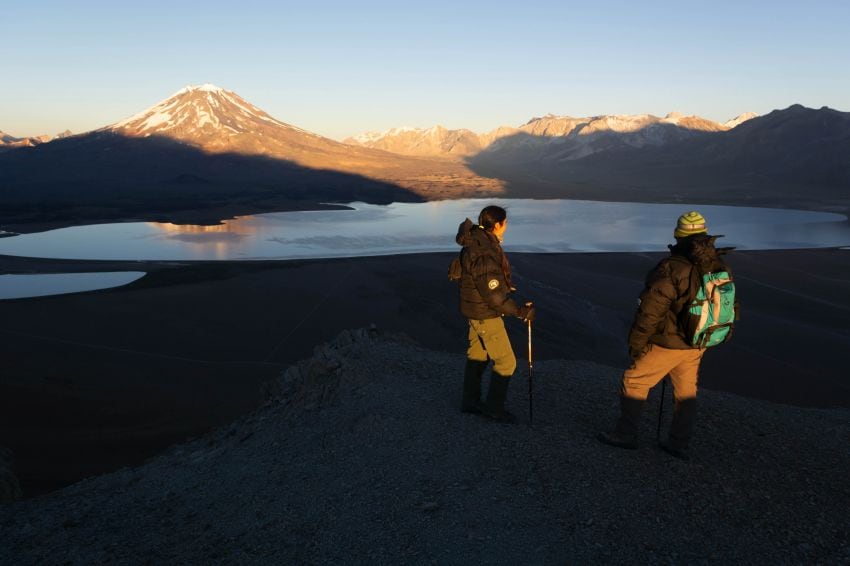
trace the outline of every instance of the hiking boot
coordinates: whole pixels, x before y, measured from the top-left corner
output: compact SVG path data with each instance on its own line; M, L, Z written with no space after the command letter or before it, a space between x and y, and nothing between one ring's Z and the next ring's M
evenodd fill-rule
M511 424L516 422L516 417L504 409L504 405L511 376L503 376L495 372L492 372L487 398L487 400L483 407L482 414L492 420L500 423Z
M636 441L638 434L640 418L645 404L645 400L632 398L621 394L620 399L620 414L618 418L613 432L610 436L621 439L630 439Z
M659 446L663 451L676 458L687 462L690 458L687 448L675 446L669 441L659 441Z
M481 382L482 376L489 362L467 359L465 368L463 392L461 411L465 413L479 414L483 412L484 406L481 400Z
M691 438L696 418L697 408L697 398L687 398L689 399L678 400L675 402L672 420L668 437L668 444L672 446L681 447L687 447Z
M613 430L613 432L602 432L597 435L597 440L605 444L619 448L630 449L637 449L637 439L633 436L621 434Z

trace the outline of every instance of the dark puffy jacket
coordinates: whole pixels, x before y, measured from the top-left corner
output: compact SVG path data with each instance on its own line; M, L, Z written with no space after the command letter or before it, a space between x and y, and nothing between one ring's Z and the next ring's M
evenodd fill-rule
M456 240L463 248L460 255L462 274L460 282L460 310L465 318L482 320L507 315L518 316L519 310L518 305L508 296L513 290L510 283L510 270L505 255L497 238L491 233L487 232L467 218L459 227Z
M676 246L669 246L671 254L668 258L661 260L647 276L644 289L640 295L639 305L628 338L630 352L634 358L646 350L648 344L656 344L665 348L676 349L688 349L695 348L688 341L680 327L679 316L688 301L696 294L700 279L700 274L720 269L729 270L720 259L718 251L714 246L714 242L717 237L701 234L678 240Z

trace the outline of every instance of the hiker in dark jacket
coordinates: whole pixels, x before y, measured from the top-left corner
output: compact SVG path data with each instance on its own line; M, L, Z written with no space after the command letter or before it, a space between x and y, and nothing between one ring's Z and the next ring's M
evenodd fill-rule
M514 422L514 418L504 407L509 382L516 368L516 359L506 332L502 316L509 315L531 322L536 311L531 303L519 305L509 297L512 291L510 266L500 243L507 227L507 213L502 207L488 206L481 211L477 225L467 218L459 227L456 240L463 248L460 255L462 273L460 281L460 310L469 323L467 358L465 370L462 412L480 413L500 422ZM491 358L494 363L486 403L481 403L481 383L483 374Z
M674 396L674 411L668 439L660 444L661 448L678 458L687 459L687 450L695 421L698 372L705 349L693 345L688 341L680 324L680 314L694 295L699 284L698 272L705 273L725 268L714 246L715 236L708 236L705 220L698 212L693 211L680 216L674 234L677 243L669 247L671 255L660 261L648 275L628 338L629 354L634 363L624 372L620 393L621 413L613 432L599 434L599 440L607 444L623 448L636 448L640 417L650 389L669 374Z

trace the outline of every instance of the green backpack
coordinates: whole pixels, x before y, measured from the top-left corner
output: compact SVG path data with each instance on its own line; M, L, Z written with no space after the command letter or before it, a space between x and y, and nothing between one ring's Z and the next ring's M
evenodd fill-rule
M731 338L733 328L736 318L735 284L730 273L724 270L703 274L695 297L685 308L686 317L686 336L694 346L701 348L711 347L727 341Z
M690 344L698 348L709 348L725 342L731 338L735 322L739 319L735 284L731 272L719 258L718 252L722 254L728 252L733 248L714 249L713 243L716 237L712 236L697 244L700 250L696 250L697 257L691 257L691 272L692 284L690 298L685 303L680 314L680 326Z

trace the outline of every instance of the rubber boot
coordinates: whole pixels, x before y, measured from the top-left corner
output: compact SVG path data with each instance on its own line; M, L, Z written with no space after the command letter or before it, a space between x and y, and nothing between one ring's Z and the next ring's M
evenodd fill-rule
M632 398L625 396L621 396L620 401L621 413L616 425L614 431L606 433L600 433L597 438L603 443L622 448L633 449L637 448L638 427L645 402L645 400Z
M467 359L465 368L462 404L461 410L465 413L481 414L483 410L483 404L481 401L481 384L482 376L489 362Z
M675 403L669 436L667 441L660 444L661 448L670 454L682 460L688 460L689 458L687 450L695 422L697 409L697 403L696 398L684 399Z
M484 407L483 414L487 417L497 422L512 424L516 422L515 417L505 409L504 405L506 400L507 390L512 376L503 376L495 372L492 372L486 403Z

